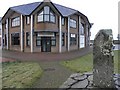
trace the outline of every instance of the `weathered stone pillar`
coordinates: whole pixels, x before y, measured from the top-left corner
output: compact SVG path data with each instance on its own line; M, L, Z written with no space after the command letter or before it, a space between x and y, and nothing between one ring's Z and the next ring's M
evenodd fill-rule
M102 88L113 88L114 86L113 78L114 68L113 53L112 49L113 43L113 38L112 31L111 29L103 30L105 29L101 30L100 30L96 36L94 40L93 51L93 83L95 87Z

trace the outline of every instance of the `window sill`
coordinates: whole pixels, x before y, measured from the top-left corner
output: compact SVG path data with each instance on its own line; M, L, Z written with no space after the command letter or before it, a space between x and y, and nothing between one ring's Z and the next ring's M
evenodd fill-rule
M18 26L11 26L11 28L16 28L20 27L20 25Z
M56 22L52 22L46 21L41 21L36 23L47 23L56 24Z

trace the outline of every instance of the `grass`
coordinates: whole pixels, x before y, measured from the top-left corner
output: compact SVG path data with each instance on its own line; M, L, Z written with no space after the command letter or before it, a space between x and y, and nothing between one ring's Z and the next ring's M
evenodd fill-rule
M93 57L92 53L90 53L86 55L79 58L73 60L65 61L61 62L62 65L70 69L75 72L79 72L82 73L87 72L91 72L93 68ZM120 50L116 50L115 52L114 50L114 72L117 73L118 71L118 53L120 53Z
M5 88L27 88L31 87L34 82L39 78L40 78L40 76L42 73L42 71L39 65L39 64L31 62L6 62L2 64L2 87Z

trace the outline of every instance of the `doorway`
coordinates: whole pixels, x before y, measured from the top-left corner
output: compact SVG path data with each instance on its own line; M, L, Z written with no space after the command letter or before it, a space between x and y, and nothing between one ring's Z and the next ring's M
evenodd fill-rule
M41 51L44 52L51 52L51 38L49 37L42 37L41 40Z

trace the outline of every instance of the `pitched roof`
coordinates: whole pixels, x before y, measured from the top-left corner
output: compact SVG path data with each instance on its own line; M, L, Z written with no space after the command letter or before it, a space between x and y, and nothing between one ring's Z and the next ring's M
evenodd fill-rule
M77 12L77 10L73 9L60 5L53 3L63 16L68 16Z
M26 4L12 7L10 9L14 10L15 11L24 15L30 15L32 12L33 11L42 3L40 2L36 2L34 3ZM54 5L59 11L63 16L68 16L75 13L76 12L78 11L64 6L53 3Z
M39 6L41 2L36 2L34 3L26 4L13 7L9 8L15 11L24 15L30 15L33 10Z

